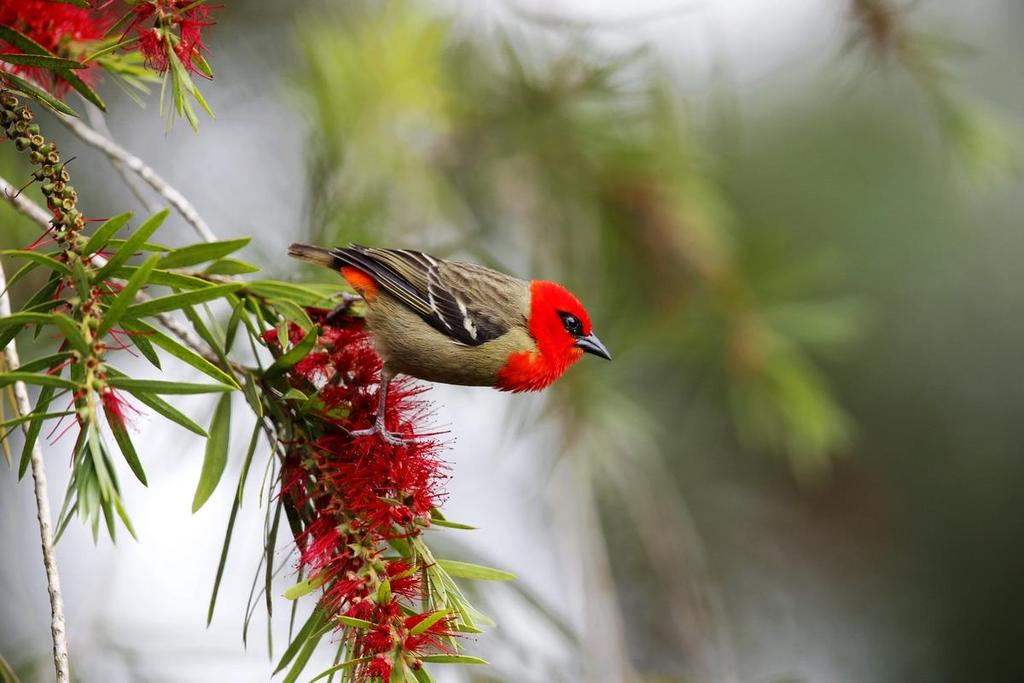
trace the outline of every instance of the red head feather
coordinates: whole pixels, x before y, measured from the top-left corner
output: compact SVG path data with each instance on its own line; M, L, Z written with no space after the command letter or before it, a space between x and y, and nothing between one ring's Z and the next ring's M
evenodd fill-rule
M560 377L584 352L577 344L577 338L567 331L563 318L566 314L574 316L582 323L582 335L591 334L591 323L588 313L576 297L560 285L545 281L531 281L531 306L528 328L537 345L537 351L528 351L512 354L505 365L498 373L498 389L516 392L542 390Z

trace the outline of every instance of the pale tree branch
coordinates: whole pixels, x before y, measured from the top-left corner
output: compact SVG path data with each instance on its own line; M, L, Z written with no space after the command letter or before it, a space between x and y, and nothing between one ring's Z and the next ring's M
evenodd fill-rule
M173 206L192 227L202 240L209 242L218 241L216 236L192 204L178 191L139 158L131 153L114 141L98 132L77 118L61 116L59 120L82 140L105 154L116 164L121 164L141 178Z
M63 602L54 544L53 530L46 475L41 448L37 439L33 445L30 458L44 566L46 575L51 612L51 630L56 678L57 683L70 683L70 668ZM30 414L32 409L26 385L19 380L14 385L17 412L22 416ZM0 263L0 318L12 315L5 273ZM12 338L4 350L4 357L8 371L16 371L21 365L15 342ZM6 197L11 198L5 187L4 192Z

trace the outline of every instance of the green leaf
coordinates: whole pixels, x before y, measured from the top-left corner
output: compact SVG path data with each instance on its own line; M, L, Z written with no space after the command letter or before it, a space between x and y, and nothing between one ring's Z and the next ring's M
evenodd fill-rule
M29 414L8 419L0 423L0 431L6 430L17 425L36 420L46 421L47 420L71 415L75 414L75 411L67 411L63 412L58 412L37 414L31 411ZM0 436L0 440L3 440L9 431Z
M253 273L261 271L260 267L241 261L233 259L221 259L216 261L206 268L203 273L209 275L219 275L234 276Z
M24 475L30 462L32 451L42 427L43 421L39 420L30 423L25 435L21 457L19 463L18 477L19 481ZM45 414L55 392L55 389L51 387L44 387L40 392L36 405L31 414L36 416Z
M19 371L26 372L35 372L43 370L49 370L59 365L71 356L71 351L64 351L54 354L36 359L23 364L19 367Z
M22 683L13 669L1 655L0 657L0 683Z
M319 631L325 622L325 616L320 607L315 607L307 620L296 634L292 641L286 649L273 673L276 674L283 670L293 659L311 635Z
M86 65L73 60L65 59L59 57L44 55L0 53L0 61L20 66L24 66L40 68L49 70L72 69L78 69L85 68Z
M111 377L109 381L111 386L128 391L136 395L140 392L167 395L180 395L221 392L229 392L234 390L231 386L222 384L203 384L123 377Z
M285 299L301 306L329 306L333 304L329 297L324 296L312 289L294 284L269 280L258 280L246 283L245 289L255 295L269 299Z
M30 250L22 250L13 249L0 251L0 255L26 259L51 270L59 273L64 276L71 276L71 271L67 265L48 255Z
M333 666L325 670L310 680L311 683L327 677L333 674L363 663L371 661L373 657L367 656L355 658Z
M433 683L433 679L425 668L421 667L413 672L415 678L418 683Z
M436 563L451 576L469 579L480 580L509 581L517 579L516 575L512 573L479 565L459 561L438 559Z
M186 416L171 405L157 396L152 394L139 391L134 391L125 389L141 402L155 411L164 417L174 422L188 430L207 439L208 435L204 428Z
M264 376L267 379L273 379L281 375L290 368L307 356L317 341L317 333L308 330L301 341L276 359L272 365L265 371Z
M181 309L188 306L206 302L227 296L241 288L241 282L211 286L202 289L187 291L152 299L129 306L125 313L125 317L137 319L170 311Z
M90 346L83 335L80 323L62 314L53 314L53 323L60 331L67 341L69 345L83 355L88 355L91 351Z
M8 87L58 113L78 118L79 114L72 108L40 87L9 72L4 72L0 75Z
M442 663L465 664L487 665L489 662L481 658L463 655L427 655L420 658L424 663Z
M210 282L196 277L174 272L157 269L152 272L149 280L150 284L185 290L203 289L214 285ZM112 277L126 278L131 276L138 268L137 266L122 266L112 273Z
M234 390L241 390L234 378L200 355L144 321L134 320L125 322L124 327L135 334L135 336L144 338L156 346L215 380L224 384Z
M13 329L14 333L12 337L27 325L31 324L35 324L39 325L52 323L55 316L54 314L42 313L26 311L21 311L5 317L0 318L0 330Z
M327 577L323 572L315 578L301 581L291 586L283 592L282 597L288 600L295 600L312 592L322 586Z
M362 630L370 630L374 625L372 622L344 615L337 615L334 619L350 627Z
M242 502L244 486L259 439L262 425L261 421L257 418L240 473L235 495L233 498L231 510L216 574L215 580L211 595L208 611L207 627L211 624L224 570L237 514Z
M409 632L413 635L418 635L426 631L432 626L446 617L450 614L450 609L443 609L431 613L425 618L414 626Z
M62 4L68 4L76 6L85 9L92 9L92 6L88 0L49 0L50 2L54 2Z
M75 390L79 387L75 382L59 377L43 373L36 373L28 372L14 371L0 373L0 387L4 387L19 381L29 384L58 388Z
M231 394L225 394L218 403L211 422L201 474L192 505L192 513L197 512L208 499L216 488L226 467L229 444L231 409Z
M132 212L126 212L110 218L100 225L90 237L81 251L82 256L88 256L101 250L110 242L114 235L118 232L125 226L132 216Z
M97 337L102 338L121 318L129 308L136 295L147 282L159 259L159 255L151 255L134 273L104 312L102 320L97 330Z
M106 106L104 102L95 91L85 82L71 71L66 69L56 70L57 75L68 83L82 96L101 110L106 112Z
M444 519L433 518L430 525L435 526L463 530L476 530L476 527L466 524L451 521Z
M163 223L169 213L169 209L163 209L146 220L130 235L110 258L107 264L97 271L94 277L94 282L101 282L108 278L131 258Z
M308 637L302 647L295 659L293 664L287 675L282 679L282 683L295 683L308 661L325 632L321 630Z
M238 250L249 244L252 238L246 237L237 239L196 244L176 249L165 256L159 264L162 269L178 268L219 259Z
M376 595L376 602L380 605L384 605L390 603L392 595L390 580L385 578L378 587Z
M106 416L108 425L127 463L132 471L144 486L148 486L148 482L138 454L122 421L104 406L104 411Z

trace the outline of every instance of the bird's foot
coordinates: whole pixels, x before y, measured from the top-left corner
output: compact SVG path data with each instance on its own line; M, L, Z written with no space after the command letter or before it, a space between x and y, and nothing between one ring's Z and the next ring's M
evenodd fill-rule
M383 420L378 418L374 422L372 427L366 429L354 430L350 430L349 434L354 437L371 436L375 434L379 435L383 441L393 446L400 446L415 442L415 439L403 437L401 434L387 430Z

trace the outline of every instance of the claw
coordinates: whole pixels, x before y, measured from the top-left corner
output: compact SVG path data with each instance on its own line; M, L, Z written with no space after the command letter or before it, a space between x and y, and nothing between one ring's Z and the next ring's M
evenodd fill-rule
M375 434L379 435L383 441L393 446L400 446L415 442L415 439L409 439L405 438L399 433L387 431L383 418L378 417L370 428L357 430L350 430L349 434L354 437L371 436Z

